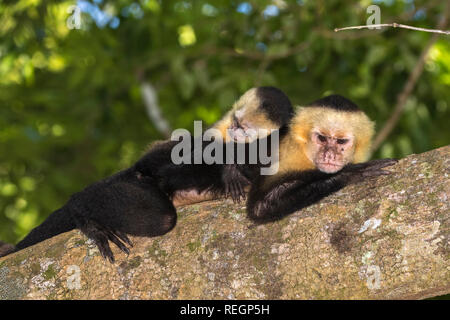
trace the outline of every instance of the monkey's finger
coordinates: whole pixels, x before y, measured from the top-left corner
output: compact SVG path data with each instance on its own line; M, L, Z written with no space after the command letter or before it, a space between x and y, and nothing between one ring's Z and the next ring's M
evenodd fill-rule
M110 247L107 239L96 239L98 240L94 240L103 258L109 260L109 262L113 264L115 261L114 256Z
M119 238L112 234L110 234L108 238L111 242L112 242L122 251L128 255L129 255L130 251L129 250L119 239Z
M132 242L125 233L124 233L120 231L115 231L114 234L123 242L127 244L131 247L133 247L134 246Z
M127 244L131 247L133 247L133 244L126 234L118 230L113 230L109 228L108 231L116 237L120 239L123 243Z
M239 189L236 183L233 183L232 186L232 190L231 195L234 203L238 203L239 201L240 196L239 191Z
M378 160L373 160L368 163L369 164L369 168L374 168L379 169L396 164L399 161L395 159L376 159Z
M103 258L108 260L109 262L113 264L115 261L115 259L111 249L107 240L105 240L98 244L97 245L100 252Z
M345 172L363 171L368 170L379 169L396 164L399 161L395 159L375 159L377 160L372 160L368 162L349 165L342 171Z
M240 183L235 183L235 193L236 203L239 203L241 198L241 187Z
M242 175L240 178L244 181L244 183L240 185L249 185L251 183L249 179L246 177Z
M242 201L245 200L246 196L244 189L244 186L243 185L239 183L239 200L243 199L242 200Z
M389 175L393 172L386 170L368 170L363 172L363 176L368 177L372 177L384 175Z
M225 196L227 197L231 197L231 185L228 183L226 183L225 186Z
M107 258L111 264L114 264L115 263L115 259L113 254L111 250L109 249L109 251L107 253ZM109 247L109 245L107 246Z
M229 192L228 196L231 197L233 202L235 202L236 201L235 196L235 187L234 182L231 182L229 185Z
M105 233L108 240L112 242L122 251L129 255L130 251L129 250L125 245L125 244L120 241L118 236L116 236L112 230L108 228L106 228Z
M106 226L97 225L97 227L105 239L101 242L106 243L107 247L108 248L104 250L107 255L109 260L111 261L111 257L114 261L114 257L108 243L108 240L114 243L117 247L128 255L129 253L129 249L120 241L118 236L115 235L114 231L110 228Z
M242 183L237 183L238 193L238 202L240 202L245 199L245 193L244 188Z

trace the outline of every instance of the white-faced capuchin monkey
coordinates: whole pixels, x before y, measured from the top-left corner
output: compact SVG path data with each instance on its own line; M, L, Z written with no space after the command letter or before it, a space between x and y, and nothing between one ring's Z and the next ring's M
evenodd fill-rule
M287 215L312 204L350 184L359 182L371 177L389 174L391 172L381 169L397 162L393 159L384 159L365 162L369 156L374 129L374 123L353 102L339 95L332 95L316 101L307 106L298 110L286 132L280 141L278 171L275 175L259 176L253 184L248 196L247 205L248 217L256 223L263 223L277 220Z
M43 223L34 229L21 241L16 245L15 252L64 232L77 228L96 243L102 256L113 262L114 257L109 245L110 240L123 251L129 253L127 246L132 244L127 235L144 236L150 237L162 235L170 231L176 225L177 215L172 201L178 192L193 192L201 197L208 193L218 196L231 193L233 197L239 199L243 191L243 186L248 182L245 169L242 173L233 165L215 164L173 164L171 157L171 150L179 141L159 142L131 167L93 184L73 195L65 205L51 214ZM288 97L279 89L272 87L259 87L250 90L243 95L223 120L218 122L215 127L221 131L226 142L243 134L243 129L251 128L276 129L286 126L292 117L293 109ZM228 139L225 130L231 128L231 135Z
M211 127L219 130L225 143L230 142L242 142L240 141L252 142L253 137L249 136L249 132L262 129L269 133L272 130L277 130L287 125L291 119L294 113L291 103L286 95L280 89L273 87L257 87L248 90L235 102L230 111L220 120ZM219 192L203 191L198 193L198 188L185 189L174 192L172 196L172 201L175 206L185 205L216 198L221 195L229 196L236 202L245 197L244 187L249 186L249 181L241 171L237 169L238 164L224 164L221 169L225 186L224 192L219 187ZM171 145L164 141L162 144L158 143L158 152L168 155L169 153L162 150L171 150ZM168 169L166 175L170 174L170 169ZM260 134L258 138L264 137ZM185 175L181 178L185 179Z

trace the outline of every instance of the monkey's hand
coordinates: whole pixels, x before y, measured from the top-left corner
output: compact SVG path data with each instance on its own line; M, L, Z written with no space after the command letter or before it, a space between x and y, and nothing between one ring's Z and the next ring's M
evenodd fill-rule
M395 159L378 159L367 162L356 164L351 164L344 167L341 171L336 174L338 178L339 177L347 178L349 183L357 183L371 177L375 177L383 175L388 175L392 172L382 169L395 164L399 161Z
M246 196L245 187L249 185L250 181L239 171L236 164L225 164L224 169L222 175L222 180L224 184L225 190L225 195L230 196L233 200L233 202L238 203L241 199L245 200Z
M128 255L129 255L130 251L125 244L128 244L131 248L133 245L129 239L126 234L119 231L112 230L111 228L102 225L91 219L82 219L82 222L78 217L77 220L78 227L86 236L94 241L98 248L101 254L104 259L108 259L112 263L114 263L115 259L111 249L109 245L109 241L113 242L117 247Z

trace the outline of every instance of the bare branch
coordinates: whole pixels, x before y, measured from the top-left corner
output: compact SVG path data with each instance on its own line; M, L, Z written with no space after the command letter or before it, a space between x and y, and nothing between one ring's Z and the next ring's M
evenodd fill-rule
M385 27L401 28L414 30L419 31L434 33L449 35L450 35L450 31L448 31L437 29L430 29L422 28L395 23L389 23L385 24L379 24L365 25L355 26L340 28L335 28L334 31L337 32L346 30L361 29L375 29Z

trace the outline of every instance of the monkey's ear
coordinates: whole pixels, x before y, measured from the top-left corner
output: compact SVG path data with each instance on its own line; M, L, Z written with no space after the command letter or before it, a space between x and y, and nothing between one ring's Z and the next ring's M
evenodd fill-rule
M295 135L294 138L295 136L295 140L301 143L307 143L308 140L306 136L304 135Z
M356 138L355 140L355 144L354 163L359 163L367 161L371 155L371 147L373 138L375 131L375 122L372 121L363 113L359 120L360 126L357 128L359 129L355 134Z
M292 135L297 142L303 143L307 144L309 137L309 132L310 132L312 128L311 126L306 124L300 125L299 126L299 122L303 121L303 119L299 119L302 120L298 122L294 121L291 125L289 130L292 130Z

